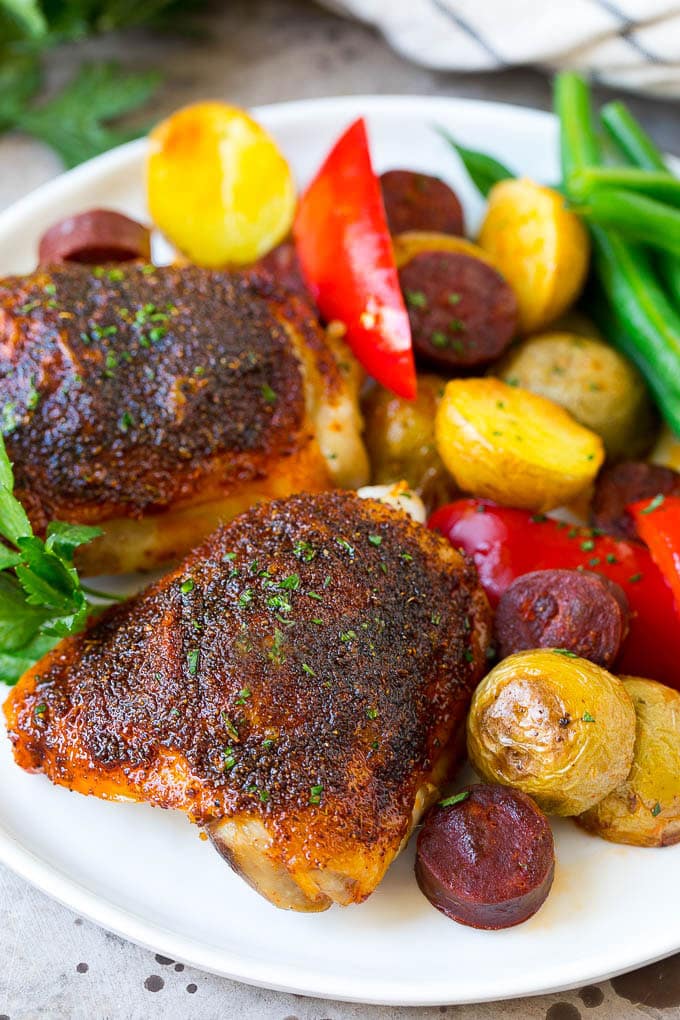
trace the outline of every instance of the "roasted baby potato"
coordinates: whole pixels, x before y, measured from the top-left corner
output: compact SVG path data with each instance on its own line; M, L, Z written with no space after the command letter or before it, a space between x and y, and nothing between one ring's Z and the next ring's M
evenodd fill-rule
M561 815L578 815L595 805L624 782L633 761L636 716L631 698L619 679L593 663L560 649L523 651L506 658L489 673L475 691L467 722L468 755L475 770L487 781L512 786L532 796L546 812Z
M580 425L558 405L525 389L514 387L494 378L480 379L457 379L448 383L436 414L435 433L438 449L444 463L461 489L479 497L487 497L505 505L542 511L570 502L593 481L604 459L603 445L599 436Z
M647 452L654 437L655 418L647 388L637 369L620 354L604 342L567 332L550 332L528 338L512 349L492 369L493 374L511 385L519 386L552 400L567 410L576 421L600 435L609 459L636 458Z
M159 124L150 134L147 168L148 204L154 222L185 256L197 264L211 268L252 263L274 247L290 231L296 204L295 186L290 169L275 143L265 130L241 109L219 102L202 102L181 109Z
M527 179L503 180L494 186L489 195L487 209L478 240L481 247L488 253L496 267L512 286L518 298L520 329L525 334L544 328L565 311L578 298L587 274L590 247L587 232L578 217L566 208L564 197L557 192Z
M641 846L666 846L680 842L680 693L655 681L631 677L622 677L623 683L634 704L637 722L633 764L627 779L603 800L576 820L588 830L610 841Z
M476 258L496 268L492 255L474 243L462 237L431 231L409 231L393 236L393 247L396 265L399 270L418 254L436 252L449 252L468 255Z
M372 484L389 484L403 478L430 508L456 496L457 490L437 451L434 433L435 414L446 384L445 380L435 375L419 375L416 400L408 401L377 385L366 394L362 406L365 422L365 440L371 464Z

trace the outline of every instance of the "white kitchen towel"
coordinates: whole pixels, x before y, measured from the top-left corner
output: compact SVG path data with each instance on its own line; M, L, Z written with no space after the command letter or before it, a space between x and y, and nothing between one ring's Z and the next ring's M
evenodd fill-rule
M680 97L680 3L667 0L323 0L326 6L379 28L396 51L418 63L435 69L465 71L493 70L516 65L534 65L554 69L572 68L589 73L596 80L620 88L669 97Z

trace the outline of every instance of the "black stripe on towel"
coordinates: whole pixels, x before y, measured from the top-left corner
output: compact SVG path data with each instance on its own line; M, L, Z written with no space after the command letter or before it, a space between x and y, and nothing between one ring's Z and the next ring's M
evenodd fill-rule
M471 38L489 55L496 65L503 68L509 64L496 52L488 41L476 31L477 30L456 12L449 7L445 0L431 0L432 5L439 11L445 15L465 33Z

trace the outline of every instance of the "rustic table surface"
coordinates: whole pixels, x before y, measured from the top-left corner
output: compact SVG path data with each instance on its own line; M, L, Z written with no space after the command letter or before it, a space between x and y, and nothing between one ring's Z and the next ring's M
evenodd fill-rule
M640 1017L680 1018L680 955L603 984L539 998L476 1006L415 1009L343 1004L252 988L194 970L129 943L83 920L0 867L0 1020L44 1017L95 1020L256 1017L265 1020L322 1020L433 1018L446 1014L466 1020L495 1020L500 1017L549 1020L627 1020ZM82 58L119 58L132 67L161 67L167 80L151 113L157 117L188 101L217 96L246 106L288 99L352 93L397 93L466 96L549 108L549 82L538 72L523 70L471 76L434 73L405 63L368 29L339 19L304 0L232 0L203 15L198 25L206 30L192 38L139 34L104 38L77 48L62 48L51 58L50 79L55 86L68 77ZM61 171L58 160L40 145L22 137L0 138L0 209ZM664 149L680 155L677 104L632 97L629 103Z

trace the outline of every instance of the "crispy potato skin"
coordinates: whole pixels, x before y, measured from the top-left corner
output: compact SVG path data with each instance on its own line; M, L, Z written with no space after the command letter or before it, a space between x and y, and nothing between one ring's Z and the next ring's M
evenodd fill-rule
M492 374L506 382L529 390L553 401L571 414L576 421L601 436L609 460L642 456L649 450L654 437L656 422L652 404L645 384L635 367L610 346L599 340L568 332L550 332L530 337L511 349L500 362L493 366Z
M506 658L489 673L475 691L467 722L468 755L475 770L486 780L518 788L533 797L545 812L560 815L578 815L603 799L623 782L632 765L635 736L635 711L630 696L619 679L589 661L550 650L522 651Z
M330 894L314 894L313 874L319 870L353 876L355 884L336 895L362 901L374 888L452 765L471 693L484 668L491 613L472 566L442 538L381 503L337 492L292 497L255 508L218 531L177 569L127 603L109 610L83 633L64 641L22 678L4 706L17 763L75 791L110 798L126 797L184 811L202 825L258 822L268 841L265 858L300 881L309 910L329 906ZM229 852L244 865L234 836ZM183 593L181 584L190 578L194 587Z
M24 278L8 278L0 282L0 405L11 406L12 426L5 440L15 471L16 489L37 532L43 532L50 518L97 525L110 522L110 536L85 548L79 566L88 573L150 567L184 552L207 533L198 527L203 517L208 529L259 499L281 496L300 489L319 490L343 480L334 473L348 458L324 456L335 434L351 433L357 438L349 459L360 483L366 479L366 457L361 447L357 406L308 304L271 284L189 266L160 268L131 264L119 267L53 265ZM139 534L130 524L142 520Z
M577 819L583 827L609 841L634 845L656 847L672 845L680 842L680 693L655 681L632 677L622 677L623 683L635 706L637 721L633 764L626 780L603 800Z
M588 268L590 249L588 234L577 216L566 208L563 195L527 179L522 178L499 182L490 192L485 216L479 236L479 245L484 249L513 288L518 298L520 329L524 334L537 331L548 325L572 305L582 289Z
M435 423L437 447L444 463L461 489L476 496L489 498L505 505L542 511L568 503L591 484L604 459L603 445L599 437L579 424L562 408L545 398L490 377L483 379L457 379L448 383L438 408Z

